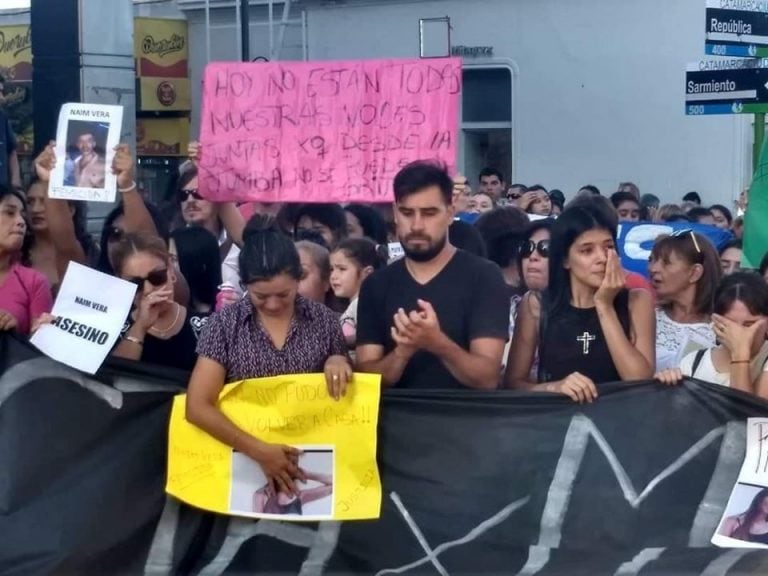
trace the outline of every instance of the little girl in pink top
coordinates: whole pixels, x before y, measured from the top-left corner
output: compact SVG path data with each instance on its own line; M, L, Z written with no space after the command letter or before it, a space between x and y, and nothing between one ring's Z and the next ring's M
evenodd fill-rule
M26 205L23 195L16 190L0 187L0 330L15 330L24 334L29 334L33 321L44 313L50 312L53 303L49 283L42 273L19 264L27 228L24 217Z

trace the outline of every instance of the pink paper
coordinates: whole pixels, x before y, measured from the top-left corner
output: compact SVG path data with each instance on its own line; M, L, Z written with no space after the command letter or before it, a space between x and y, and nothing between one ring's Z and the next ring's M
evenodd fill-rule
M208 65L205 72L201 126L200 193L214 201L309 202L387 202L393 199L392 181L400 168L416 159L434 159L446 164L452 173L456 165L458 106L461 84L461 59L440 59L257 63L221 62Z

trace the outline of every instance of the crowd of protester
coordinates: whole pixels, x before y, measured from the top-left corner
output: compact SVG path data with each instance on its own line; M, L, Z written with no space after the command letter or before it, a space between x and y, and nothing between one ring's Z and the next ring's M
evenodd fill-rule
M29 334L51 320L52 303L69 262L75 261L137 285L136 297L113 356L190 371L187 418L217 438L256 459L279 490L294 491L301 476L296 448L268 444L244 433L217 408L218 395L226 382L291 373L324 372L331 397L341 398L354 383L354 371L381 374L384 385L411 388L513 389L562 394L577 402L595 402L604 382L656 380L671 385L691 376L768 399L768 256L757 270L741 270L744 193L733 211L721 204L703 208L698 193L687 193L680 204L664 204L625 181L609 197L587 184L568 199L562 191L518 183L507 186L500 171L488 167L479 174L477 192L465 176L451 177L443 167L424 160L404 167L393 180L394 204L382 205L212 203L199 194L197 164L204 151L194 142L165 205L157 207L145 202L134 181L134 161L127 146L118 146L111 169L122 199L106 219L98 243L85 232L85 205L47 198L48 178L57 161L52 142L35 161L36 179L25 189L0 185L0 329ZM728 230L734 237L718 250L706 236L689 228L655 240L646 277L623 270L616 244L619 224L639 221L697 223Z

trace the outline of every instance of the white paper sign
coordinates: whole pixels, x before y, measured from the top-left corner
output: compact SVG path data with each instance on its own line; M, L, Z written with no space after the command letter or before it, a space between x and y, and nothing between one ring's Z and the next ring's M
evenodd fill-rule
M101 202L114 202L117 190L116 176L112 175L111 168L115 153L114 148L119 144L123 112L123 106L69 103L63 105L59 114L56 143L56 165L50 176L49 195L52 198Z
M137 288L134 284L70 261L51 314L57 317L55 324L42 326L29 341L48 356L64 364L94 375L114 346L132 306Z
M724 514L717 531L711 540L716 546L734 548L768 548L768 418L749 418L747 424L747 442L745 458L736 484L732 492Z

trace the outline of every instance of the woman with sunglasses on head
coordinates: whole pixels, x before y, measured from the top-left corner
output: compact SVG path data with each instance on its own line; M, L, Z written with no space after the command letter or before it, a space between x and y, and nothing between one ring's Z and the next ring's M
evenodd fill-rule
M683 357L692 351L714 347L715 339L710 323L715 291L722 275L722 268L717 251L707 238L688 229L677 231L674 235L658 238L652 250L649 263L649 275L659 303L656 312L656 371L679 367Z
M520 307L505 380L507 387L528 389L565 394L577 402L592 402L598 397L598 384L612 381L648 379L653 373L654 359L654 327L652 298L646 289L626 290L625 277L615 248L616 232L615 219L595 205L568 207L552 225L549 246L549 274L548 285L541 299L531 297ZM538 383L532 381L530 374L537 347L539 351L539 370Z
M190 380L185 414L189 421L220 441L247 455L260 464L273 488L288 494L298 495L296 480L305 478L298 466L299 450L290 446L270 444L248 434L235 425L218 407L219 394L226 383L255 378L292 374L324 372L329 393L335 400L344 395L352 377L352 370L346 354L346 346L338 317L324 305L309 300L298 295L302 271L299 255L292 241L276 228L272 220L255 215L249 222L244 233L244 242L239 258L240 268L246 288L246 296L239 302L223 309L212 316L203 332L197 349L199 356Z
M723 278L715 294L713 321L714 330L718 342L717 346L692 352L683 358L679 367L660 371L655 378L670 386L679 383L684 376L691 377L729 387L768 399L768 344L766 340L768 325L768 286L759 275L753 272L736 272Z
M194 367L197 339L191 326L187 321L188 309L175 301L173 286L177 278L166 244L157 236L127 234L113 247L112 258L117 276L138 286L133 309L123 330L122 338L113 352L114 356L177 368L189 371Z

